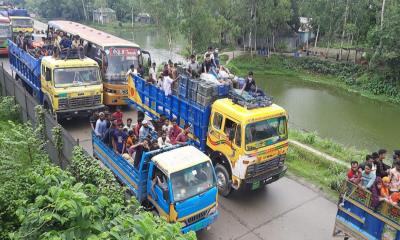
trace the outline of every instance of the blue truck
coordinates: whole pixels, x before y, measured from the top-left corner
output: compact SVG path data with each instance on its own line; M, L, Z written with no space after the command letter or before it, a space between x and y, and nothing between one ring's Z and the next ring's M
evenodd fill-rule
M10 40L8 40L9 61L12 70L15 74L15 79L22 84L27 91L57 119L71 118L75 116L89 116L94 110L100 110L104 108L102 95L103 87L100 79L99 66L94 60L87 58L82 59L73 57L66 59L56 58L52 56L35 56L36 53L32 50L27 50L33 52L28 52L18 46Z
M343 239L390 240L400 240L400 207L383 201L375 209L371 208L371 200L372 196L371 192L347 181L344 185L340 200L338 206L333 235L335 238L339 237L343 237Z
M133 159L128 157L117 154L97 136L92 134L93 155L109 168L120 181L129 188L130 191L141 204L145 206L154 208L158 215L164 218L169 222L174 223L178 222L183 225L182 232L197 231L208 228L217 218L218 214L217 205L217 197L218 191L216 185L216 179L214 169L210 158L194 147L189 145L177 145L143 153L139 163L134 164Z

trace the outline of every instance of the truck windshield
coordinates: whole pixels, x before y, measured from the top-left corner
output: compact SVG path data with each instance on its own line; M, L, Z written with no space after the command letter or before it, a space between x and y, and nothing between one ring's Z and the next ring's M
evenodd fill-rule
M246 151L250 151L274 144L280 141L287 139L287 121L285 115L280 117L268 119L253 123L247 125L245 131Z
M171 179L173 195L175 202L184 200L204 192L216 185L215 184L215 179L212 166L210 162L204 162L189 168L171 174Z
M11 36L11 32L10 27L8 24L3 24L5 23L1 24L0 25L0 37L3 38L9 37Z
M12 25L15 27L33 27L33 23L32 19L12 19Z
M94 67L89 67L85 68L71 68L55 69L54 72L54 79L55 87L81 86L87 85L91 85L100 84L98 68Z
M138 65L138 48L128 48L116 47L114 48L109 48L105 50L107 57L107 68L105 74L105 81L112 83L127 83L126 74L130 67L133 63L137 69Z

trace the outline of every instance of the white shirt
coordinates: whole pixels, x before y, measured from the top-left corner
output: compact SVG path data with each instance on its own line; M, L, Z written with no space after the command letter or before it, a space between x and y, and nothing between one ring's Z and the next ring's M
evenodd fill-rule
M163 91L165 92L165 96L167 96L171 95L172 91L171 90L171 86L173 82L173 78L172 80L169 76L165 76L163 80Z
M149 75L151 78L152 79L155 81L157 80L156 73L155 69L152 67L149 69Z
M167 147L167 146L171 146L171 143L169 138L167 137L169 136L167 136L165 141L163 141L162 137L159 137L158 140L158 144L160 148Z
M128 75L133 74L135 77L137 74L137 70L136 67L133 71L130 69L127 71L126 76L130 76Z

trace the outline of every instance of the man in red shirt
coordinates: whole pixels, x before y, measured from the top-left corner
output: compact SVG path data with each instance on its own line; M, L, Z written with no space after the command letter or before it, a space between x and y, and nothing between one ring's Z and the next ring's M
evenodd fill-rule
M361 169L360 169L357 161L352 161L351 164L351 169L348 171L347 176L348 181L349 181L357 185L361 182L361 179L362 173Z
M172 121L172 127L169 134L169 138L172 144L176 144L176 140L178 136L181 132L182 131L180 127L178 126L176 121L178 120L174 119Z
M182 131L179 135L178 135L176 139L176 143L174 144L182 144L187 142L189 138L188 135L190 132L190 125L186 124L184 127L183 133Z
M117 111L113 113L112 116L116 121L117 119L117 123L118 125L123 124L123 119L122 121L123 115L123 114L120 107L117 107L116 110Z

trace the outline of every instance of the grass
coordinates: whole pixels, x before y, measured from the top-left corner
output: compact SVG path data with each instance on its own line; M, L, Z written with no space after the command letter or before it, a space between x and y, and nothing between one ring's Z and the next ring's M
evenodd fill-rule
M273 55L272 57L268 58L257 56L252 57L249 55L242 55L232 60L228 65L231 71L235 73L236 75L245 76L249 70L254 72L256 78L264 78L268 76L272 77L278 81L281 80L299 80L321 84L339 88L347 91L352 92L371 99L385 102L396 103L396 100L389 96L382 94L374 94L373 92L364 89L364 83L366 85L365 74L360 76L357 80L360 84L349 85L339 77L330 75L317 74L312 72L292 67L288 67L291 60L289 57L285 57Z
M321 157L315 155L299 147L290 144L289 150L287 154L286 163L290 172L296 176L300 177L313 184L317 186L322 191L327 194L330 199L337 199L338 193L338 187L345 178L346 167L341 166L333 163Z
M349 163L353 161L363 162L368 151L366 150L359 150L353 147L348 147L338 143L330 139L321 138L314 132L309 133L293 129L290 129L289 136L290 139L296 140L312 147L331 156Z

